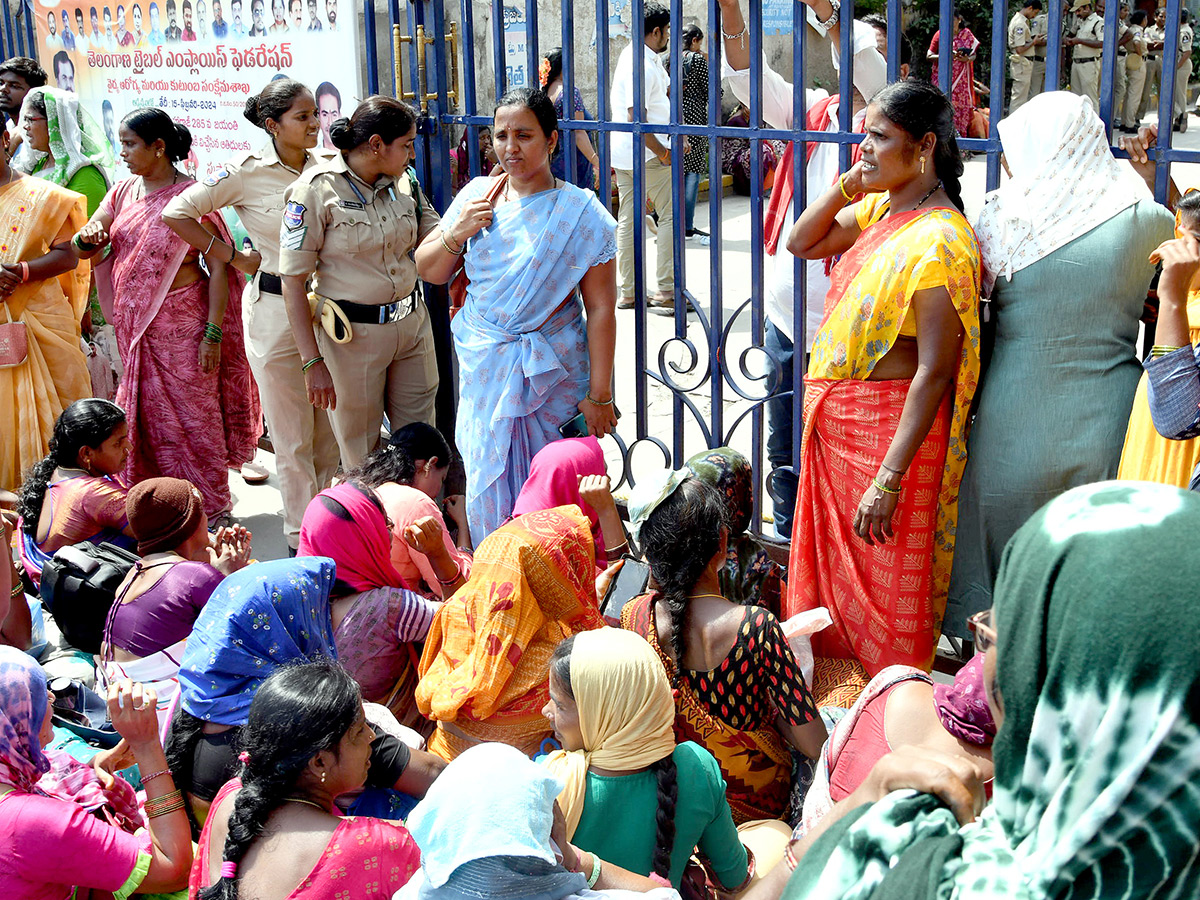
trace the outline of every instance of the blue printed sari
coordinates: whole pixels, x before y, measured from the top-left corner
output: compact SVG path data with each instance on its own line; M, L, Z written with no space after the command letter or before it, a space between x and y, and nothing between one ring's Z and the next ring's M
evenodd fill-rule
M593 193L568 185L497 206L492 224L469 241L464 263L470 282L465 305L452 324L459 370L459 400L456 441L464 460L467 478L467 510L471 534L476 543L500 526L511 514L517 496L528 475L531 459L543 447L560 436L558 428L576 415L589 385L589 358L582 304L575 290L588 269L615 257L615 221ZM485 194L493 179L476 177L457 196L442 219L450 223L456 219L463 204Z

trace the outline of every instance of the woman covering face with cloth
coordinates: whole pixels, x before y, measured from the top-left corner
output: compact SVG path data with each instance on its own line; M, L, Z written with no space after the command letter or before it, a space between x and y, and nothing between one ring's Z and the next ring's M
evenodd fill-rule
M287 191L282 219L280 271L287 310L300 353L309 401L319 409L328 409L344 467L359 465L378 443L385 412L393 430L414 421L433 423L438 374L428 313L417 286L417 270L410 253L440 220L409 169L416 132L414 112L401 101L377 95L363 100L350 119L339 119L332 124L329 135L341 153L305 172ZM315 314L330 321L329 330L317 326L304 283L314 275ZM328 317L336 312L337 326ZM337 310L325 308L331 300Z

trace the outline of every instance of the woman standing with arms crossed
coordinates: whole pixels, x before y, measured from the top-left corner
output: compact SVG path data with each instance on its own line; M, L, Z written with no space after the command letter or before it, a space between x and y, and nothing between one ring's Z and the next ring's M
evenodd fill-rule
M319 409L328 409L345 468L360 465L378 443L385 412L393 430L414 421L433 422L438 373L429 316L417 285L417 272L411 254L421 239L434 230L440 220L409 169L416 132L414 111L401 101L377 95L364 99L350 119L337 119L330 128L330 137L341 152L304 172L286 192L280 239L280 269L287 312L300 353L309 401ZM315 326L304 282L315 273L314 292L321 304L332 299L351 325L352 339L340 344Z
M274 448L284 510L285 537L291 550L298 546L300 524L307 505L318 492L329 485L338 464L338 448L326 412L309 403L300 356L287 316L279 273L279 236L286 189L307 169L328 158L316 149L319 124L314 96L303 84L290 78L273 81L245 103L244 117L267 132L271 139L264 147L225 165L204 182L193 185L166 205L162 221L195 249L204 250L211 237L199 220L226 206L234 208L261 255L261 266L247 288L247 355L261 395L263 409ZM239 252L234 264L253 276L257 260Z
M801 213L789 237L788 250L806 259L841 256L832 272L826 317L814 340L806 383L801 472L785 614L827 606L835 624L813 638L814 655L839 663L829 681L850 683L863 676L855 662L872 676L893 663L931 668L945 605L956 531L958 490L966 457L965 428L979 373L980 248L960 208L962 164L954 134L953 109L945 94L930 84L908 81L887 86L868 104L861 160ZM822 695L822 667L819 661L815 677Z
M188 157L192 135L159 108L144 108L128 114L119 127L122 160L134 175L115 185L71 245L80 256L92 256L111 242L111 268L107 274L116 303L112 319L125 372L115 402L127 412L132 448L121 479L127 484L162 475L188 480L200 490L210 521L229 513L232 505L227 470L252 460L261 431L261 412L244 349L240 304L243 280L229 266L239 258L220 215L205 217L206 249L197 253L162 224L162 211L192 180L174 165Z
M590 434L601 437L616 429L611 383L616 333L615 220L593 193L555 179L550 162L557 143L558 122L552 103L543 91L520 88L503 95L495 110L494 141L504 184L489 178L476 178L459 193L444 215L447 225L426 237L416 255L421 278L431 283L447 283L464 263L470 282L464 307L452 324L460 375L459 418L456 440L466 466L468 518L472 537L479 542L509 517L536 452L561 435L559 428L582 412Z

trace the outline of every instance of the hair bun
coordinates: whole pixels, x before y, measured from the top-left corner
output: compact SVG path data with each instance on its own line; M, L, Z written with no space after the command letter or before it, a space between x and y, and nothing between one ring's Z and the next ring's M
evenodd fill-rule
M187 127L173 120L174 132L174 139L171 147L168 147L168 155L172 162L183 161L189 154L192 143L192 135Z
M259 107L259 100L257 95L250 95L244 103L243 112L244 117L254 125L261 128L263 123Z
M343 117L336 120L330 125L329 132L330 139L336 148L348 151L354 149L356 142L349 118Z

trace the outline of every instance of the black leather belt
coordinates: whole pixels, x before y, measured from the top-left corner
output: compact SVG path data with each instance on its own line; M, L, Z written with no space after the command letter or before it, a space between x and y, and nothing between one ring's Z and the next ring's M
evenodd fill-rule
M280 276L266 272L260 271L258 274L259 293L270 293L282 295L282 282Z
M1096 61L1101 58L1098 56L1092 56L1094 57L1076 58L1072 61L1078 63L1084 63L1089 62Z
M1120 57L1124 57L1128 54L1126 50L1118 50L1117 52L1117 56Z
M1157 54L1147 54L1145 58L1151 61L1157 60L1159 58Z
M362 324L387 324L401 320L414 311L418 297L418 290L407 297L385 305L361 304L344 300L335 301L350 322Z
M1036 55L1033 55L1032 59L1036 61L1045 61L1046 57L1043 55L1040 56L1035 54Z

